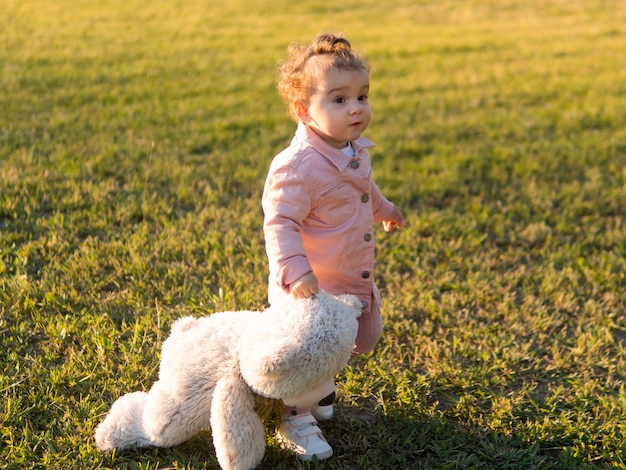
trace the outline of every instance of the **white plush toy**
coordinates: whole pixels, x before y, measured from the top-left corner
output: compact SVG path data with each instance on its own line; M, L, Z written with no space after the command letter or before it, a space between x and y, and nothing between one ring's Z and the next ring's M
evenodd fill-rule
M356 296L344 295L336 297L322 292L310 298L300 300L288 299L261 312L243 311L216 313L204 318L184 317L174 323L169 338L163 343L159 376L149 392L135 392L123 396L115 402L106 418L96 429L95 438L98 448L104 451L148 446L171 447L186 441L202 429L211 428L217 459L223 469L251 469L260 464L265 452L264 424L255 410L255 396L278 399L300 396L332 377L345 366L351 355L358 328L357 319L361 312L361 303Z

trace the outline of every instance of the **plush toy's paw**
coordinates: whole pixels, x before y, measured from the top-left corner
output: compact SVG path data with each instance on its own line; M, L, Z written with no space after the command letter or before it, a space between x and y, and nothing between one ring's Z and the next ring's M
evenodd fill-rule
M124 395L115 402L105 420L96 428L95 435L95 439L98 449L105 451L110 451L114 449L126 449L135 446L146 447L151 445L151 441L147 438L143 429L142 418L143 409L147 398L147 393L143 392L136 392L130 394Z
M221 378L216 385L211 410L211 426L216 454L221 467L226 470L248 470L258 467L264 455L265 449L264 428L260 418L255 411L255 399L251 391L238 373Z

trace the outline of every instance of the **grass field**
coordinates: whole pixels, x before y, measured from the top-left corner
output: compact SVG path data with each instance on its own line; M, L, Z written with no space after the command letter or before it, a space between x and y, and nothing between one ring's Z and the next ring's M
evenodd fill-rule
M348 366L340 376L336 419L322 426L336 454L317 469L507 469L626 468L626 2L618 0L358 1L169 1L3 0L0 25L0 466L8 468L217 469L208 431L179 447L105 454L94 449L93 432L114 400L124 393L148 388L156 377L161 343L177 317L266 306L266 273L260 195L270 159L288 144L294 129L275 90L275 65L292 41L309 41L320 31L342 31L371 61L373 120L366 135L378 144L372 153L375 179L385 194L403 209L409 226L390 235L378 229L377 281L384 296L385 333L376 351ZM279 448L270 433L263 469L309 468Z

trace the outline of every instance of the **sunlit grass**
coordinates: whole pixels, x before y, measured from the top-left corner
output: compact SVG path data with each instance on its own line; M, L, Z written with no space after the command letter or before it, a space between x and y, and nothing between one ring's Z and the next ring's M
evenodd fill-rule
M207 431L178 448L105 454L94 449L93 430L118 395L149 387L157 375L160 346L175 318L240 308L262 308L266 303L266 269L259 195L271 157L288 144L294 129L275 90L275 65L292 41L309 41L318 31L343 31L370 58L373 119L366 135L377 143L372 153L376 182L407 216L408 227L390 235L378 230L377 281L384 295L385 334L374 354L356 360L339 376L338 418L322 426L336 454L319 468L369 469L382 468L624 468L625 417L626 210L626 3L622 1L354 2L151 2L87 1L28 2L7 0L0 17L0 462L9 468L218 468ZM269 433L264 468L308 468L282 451Z

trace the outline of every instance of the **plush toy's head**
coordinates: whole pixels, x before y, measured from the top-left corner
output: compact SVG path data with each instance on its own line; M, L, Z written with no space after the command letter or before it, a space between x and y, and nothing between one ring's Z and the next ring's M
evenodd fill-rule
M324 381L331 378L344 367L350 358L353 350L358 328L357 318L361 315L361 302L356 296L350 295L332 296L323 292L312 297L295 301L291 299L285 302L276 303L266 310L249 325L241 338L240 347L240 371L244 380L255 393L270 398L277 398L297 397L309 391Z

